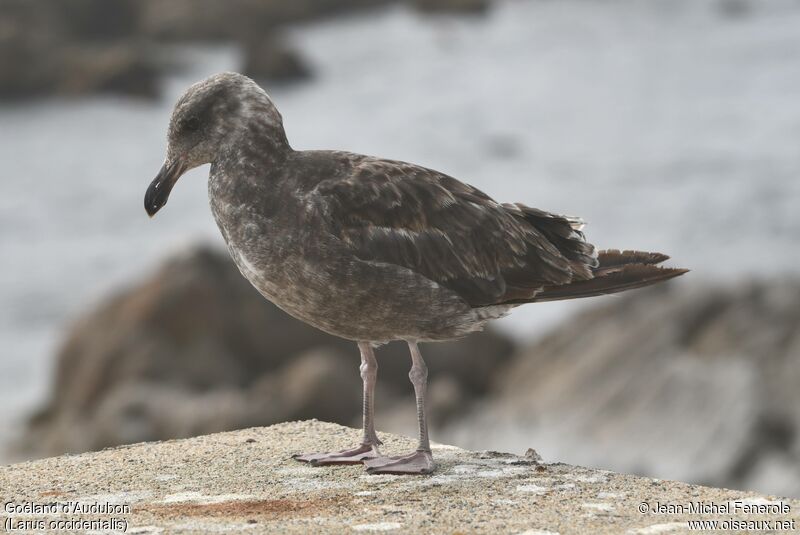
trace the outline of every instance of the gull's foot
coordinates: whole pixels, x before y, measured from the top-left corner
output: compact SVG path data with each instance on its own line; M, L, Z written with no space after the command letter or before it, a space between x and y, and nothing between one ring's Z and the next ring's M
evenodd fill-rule
M364 461L368 474L429 474L433 472L435 466L431 452L427 451L418 450L410 454L402 456L388 457L381 457Z
M337 452L301 454L292 455L293 459L303 462L307 462L315 466L343 464L360 464L365 461L372 459L379 459L381 455L376 445L362 444L356 448Z

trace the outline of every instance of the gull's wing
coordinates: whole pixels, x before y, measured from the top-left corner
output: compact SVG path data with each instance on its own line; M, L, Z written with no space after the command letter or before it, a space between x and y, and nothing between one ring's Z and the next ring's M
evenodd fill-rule
M499 204L479 190L442 173L411 164L353 155L347 176L323 180L308 195L307 200L326 221L332 234L357 257L365 261L393 264L410 269L458 293L467 302L474 307L530 299L543 287L592 278L591 268L597 264L593 246L585 241L577 220L551 214L518 204Z

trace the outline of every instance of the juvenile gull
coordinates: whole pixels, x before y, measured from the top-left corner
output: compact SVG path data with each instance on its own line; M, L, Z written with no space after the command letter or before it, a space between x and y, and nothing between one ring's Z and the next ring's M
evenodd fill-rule
M659 253L609 250L597 253L581 232L582 221L518 204L500 204L484 193L445 174L408 163L337 151L295 151L288 143L281 116L268 95L248 77L224 72L192 85L177 102L170 121L165 163L145 194L144 205L150 217L164 206L177 179L188 170L210 162L208 186L211 209L232 257L241 272L262 295L293 316L331 334L358 342L363 384L363 441L352 450L298 455L294 458L317 465L364 462L369 473L422 474L434 471L428 435L425 407L427 371L417 342L450 340L481 329L488 320L501 317L520 304L608 294L645 286L680 275L687 270L656 267L669 257ZM407 342L413 360L409 376L415 391L419 428L419 445L415 452L395 458L381 455L373 418L373 401L378 367L372 348L393 339Z

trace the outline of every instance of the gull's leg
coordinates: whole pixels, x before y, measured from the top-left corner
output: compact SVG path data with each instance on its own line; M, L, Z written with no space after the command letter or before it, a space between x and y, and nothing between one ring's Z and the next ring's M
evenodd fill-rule
M425 399L427 380L427 369L416 342L408 342L412 358L412 367L409 373L409 377L414 387L416 400L418 424L419 428L419 444L417 450L410 454L396 457L381 457L364 461L368 473L375 474L430 474L435 468L430 447L425 406Z
M374 426L374 391L377 380L377 362L371 345L367 342L359 342L359 347L361 354L361 363L360 370L363 383L363 427L364 433L362 442L358 447L337 452L321 453L314 453L292 456L296 460L310 463L314 465L345 464L358 464L366 460L381 457L377 447L382 444L377 436Z

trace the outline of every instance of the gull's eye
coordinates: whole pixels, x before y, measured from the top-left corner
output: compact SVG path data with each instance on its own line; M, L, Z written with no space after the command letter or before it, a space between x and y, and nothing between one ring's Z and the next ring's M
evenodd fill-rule
M198 130L200 125L199 119L197 117L193 116L184 120L182 124L182 129L187 132L193 132Z

